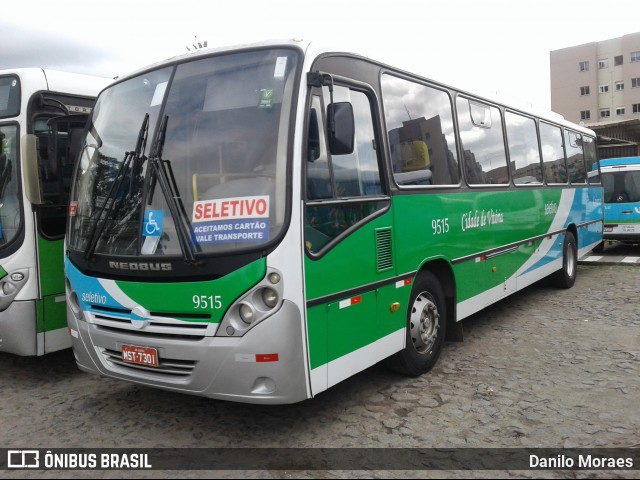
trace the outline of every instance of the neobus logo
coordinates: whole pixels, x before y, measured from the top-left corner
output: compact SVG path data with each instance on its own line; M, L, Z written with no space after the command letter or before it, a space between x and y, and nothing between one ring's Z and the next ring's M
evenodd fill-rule
M172 263L162 263L140 262L125 262L109 261L109 267L115 269L135 271L172 271Z
M79 113L88 114L92 112L92 108L90 107L83 106L69 105L64 105L66 106L69 113Z

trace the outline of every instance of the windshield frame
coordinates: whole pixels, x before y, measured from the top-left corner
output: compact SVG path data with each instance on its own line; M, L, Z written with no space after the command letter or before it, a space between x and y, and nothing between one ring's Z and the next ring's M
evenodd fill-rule
M0 121L0 127L14 127L16 130L16 148L16 157L12 166L11 176L12 176L11 182L17 184L16 197L18 202L19 224L15 234L6 244L0 245L0 258L5 258L14 253L20 248L23 243L25 236L25 227L24 200L22 184L22 160L21 137L21 127L18 121L12 120L10 121ZM4 228L2 234L4 238ZM0 149L0 154L3 152Z
M176 73L182 65L223 56L280 50L290 52L295 58L295 65L291 70L283 91L282 109L279 113L278 124L274 127L280 152L279 156L285 182L278 187L284 201L281 224L273 237L261 244L237 247L219 252L212 251L196 252L197 263L186 261L184 250L179 254L141 254L139 247L136 255L113 254L96 251L88 258L84 258L84 252L70 246L69 237L72 233L72 206L67 224L67 242L66 255L80 271L106 278L120 279L143 278L150 281L185 280L204 278L218 278L267 255L276 248L288 231L291 220L292 192L292 168L294 153L294 137L300 85L304 63L304 52L298 47L287 44L274 44L267 46L244 48L193 55L156 65L119 79L101 93L96 104L114 88L128 81L169 68L169 82L166 88L153 130L149 130L149 140L148 153L155 148L159 135L160 120L165 114ZM79 157L72 180L71 201L78 201ZM94 115L100 111L95 107L88 121L88 133L92 130ZM149 172L151 163L148 159L145 166ZM283 118L287 119L287 123L281 123ZM81 234L86 238L87 231ZM81 233L75 232L76 237ZM145 207L143 198L143 212Z

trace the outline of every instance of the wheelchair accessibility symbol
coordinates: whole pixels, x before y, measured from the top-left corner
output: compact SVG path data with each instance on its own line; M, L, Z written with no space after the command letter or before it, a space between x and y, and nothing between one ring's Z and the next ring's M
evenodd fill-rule
M161 236L162 232L164 216L164 210L149 210L145 212L144 217L143 232L143 236L148 237L157 237Z

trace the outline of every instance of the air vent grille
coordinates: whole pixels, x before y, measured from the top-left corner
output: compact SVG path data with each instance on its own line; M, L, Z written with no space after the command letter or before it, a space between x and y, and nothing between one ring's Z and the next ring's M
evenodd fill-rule
M376 230L376 242L377 264L377 270L381 271L389 269L393 267L392 242L391 228L385 228Z

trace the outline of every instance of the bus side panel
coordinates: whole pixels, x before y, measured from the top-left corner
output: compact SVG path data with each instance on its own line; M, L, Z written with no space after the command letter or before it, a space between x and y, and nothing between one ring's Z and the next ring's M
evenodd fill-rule
M311 374L312 391L316 394L328 388L327 380L327 371L328 355L327 351L328 345L328 308L326 304L317 306L307 309L307 325L309 344L309 359Z
M603 231L604 206L603 199L603 191L601 187L597 186L583 188L577 189L573 207L574 217L580 215L573 223L581 226L578 229L578 257L585 255L602 241Z
M511 293L547 276L562 267L564 232L571 224L577 228L580 254L585 253L599 241L602 206L601 189L588 187L539 189L526 188L497 191L463 191L447 194L400 195L395 197L397 250L403 254L398 257L398 271L412 270L434 259L443 258L453 266L458 305L456 319L460 320Z
M326 383L330 386L366 368L401 349L403 344L408 292L395 288L394 277L396 270L393 266L378 271L376 245L376 230L390 228L392 212L388 211L357 229L320 257L313 259L307 256L305 262L307 301L321 301L321 304L308 308L307 315L308 320L309 350L313 393L318 393ZM402 308L394 312L390 312L390 305L395 302L400 303ZM322 297L328 297L327 302L322 302Z
M68 332L66 314L66 297L63 293L62 295L50 295L41 300L37 300L38 324L38 354L45 354L72 347L71 337Z
M402 253L398 262L399 271L413 271L428 259L443 258L454 265L458 301L463 301L496 287L502 288L506 278L512 277L533 252L525 248L518 248L525 241L548 232L554 219L554 215L545 215L544 204L559 204L561 190L525 190L483 191L463 191L447 194L438 193L417 195L403 195L395 197L397 212L397 251Z
M63 245L63 240L48 240L39 235L37 239L38 257L38 266L41 297L37 302L37 318L38 350L39 355L52 352L71 347L71 339L67 330L65 299Z

